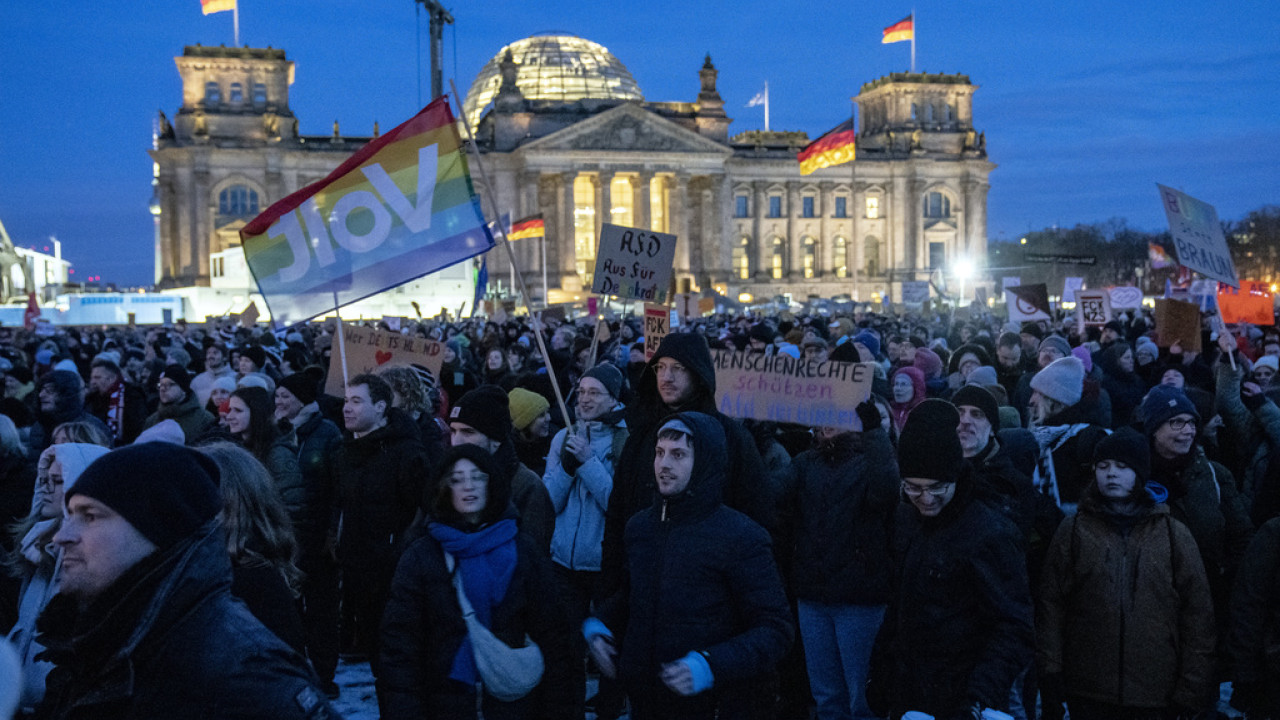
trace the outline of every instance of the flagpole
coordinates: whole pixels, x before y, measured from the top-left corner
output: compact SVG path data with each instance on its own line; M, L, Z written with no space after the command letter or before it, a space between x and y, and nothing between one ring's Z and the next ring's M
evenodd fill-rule
M916 21L914 7L911 14L912 33L911 38L911 72L913 75L916 71Z
M547 241L545 223L544 223L541 241L541 253L542 275L543 287L544 291L543 302L544 307L548 305L549 291L547 265Z
M478 169L485 187L491 189L486 195L495 217L500 217L496 211L496 200L492 197L495 187L490 184L484 164L480 157L478 146L474 138L469 120L462 110L460 97L455 81L451 77L449 81L453 97L453 102L459 106L459 117L465 130ZM548 371L551 385L559 408L566 423L570 417L556 377L556 373L550 362L550 356L543 337L543 326L540 313L534 313L530 307L530 315L535 327L535 339L543 356L544 364ZM500 227L503 237L503 244L513 267L517 264L515 256L504 229ZM522 273L515 273L525 298L529 297ZM544 307L546 302L544 297Z
M337 326L339 341L340 358L343 374L343 379L344 393L348 383L348 369L343 322L340 313L340 306L337 292L335 289L334 293L335 315L337 319Z

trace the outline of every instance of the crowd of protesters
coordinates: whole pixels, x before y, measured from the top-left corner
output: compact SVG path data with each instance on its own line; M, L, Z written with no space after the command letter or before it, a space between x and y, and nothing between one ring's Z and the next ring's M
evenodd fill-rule
M0 631L0 718L14 705L18 717L332 717L339 657L370 662L383 718L809 718L898 718L913 711L937 718L1214 718L1222 682L1232 682L1231 704L1254 719L1280 716L1280 330L1243 325L1190 338L1161 338L1150 313L1137 311L1081 334L1073 317L1012 325L992 316L778 313L685 318L649 356L634 317L548 321L540 339L532 319L404 322L397 331L443 344L441 370L393 365L348 378L341 396L326 393L337 328L323 321L279 332L227 323L140 328L60 328L51 337L0 327ZM715 350L873 364L872 392L849 427L808 427L726 416L716 402ZM541 669L519 693L498 688L482 647L495 640L507 648L536 647Z

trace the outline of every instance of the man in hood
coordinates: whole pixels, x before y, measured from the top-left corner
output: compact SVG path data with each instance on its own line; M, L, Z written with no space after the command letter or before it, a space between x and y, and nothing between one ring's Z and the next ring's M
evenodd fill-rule
M715 400L715 371L708 344L702 336L694 333L675 333L665 336L641 377L634 404L629 407L626 422L630 434L620 454L606 516L602 556L601 594L608 597L617 589L623 564L623 533L629 518L652 504L656 482L650 459L660 424L672 413L690 411L702 412L718 421L727 440L728 453L723 498L725 505L742 512L768 530L773 530L775 505L778 494L751 435L740 422L719 412Z
M70 370L53 370L41 377L37 384L38 405L36 413L37 423L32 426L28 444L29 456L33 462L52 443L53 429L66 422L87 422L99 428L105 436L110 437L111 433L105 424L84 409L85 385L80 375Z
M795 635L787 602L767 533L756 522L722 504L720 491L726 477L727 456L724 431L719 419L697 412L680 412L664 421L656 433L651 464L658 489L650 506L627 522L625 549L625 582L582 627L593 657L605 675L619 677L628 691L635 720L663 718L772 718L774 685L767 681Z

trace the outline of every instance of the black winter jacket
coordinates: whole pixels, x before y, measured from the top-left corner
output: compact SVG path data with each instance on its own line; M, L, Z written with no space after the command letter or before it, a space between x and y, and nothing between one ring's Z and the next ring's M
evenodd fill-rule
M637 707L648 717L712 718L747 718L767 716L774 700L767 679L792 642L794 630L785 594L772 553L769 533L743 514L724 505L719 498L726 462L724 438L718 420L700 413L679 413L678 417L694 432L694 471L686 491L669 499L658 496L653 505L628 521L625 537L626 570L620 591L601 606L598 616L622 641L617 671ZM703 653L715 678L713 688L690 698L676 696L658 679L662 665L682 658L692 651Z
M897 575L895 593L875 644L868 698L880 715L891 709L894 717L907 710L924 711L941 720L965 716L975 702L994 709L1006 709L1013 680L1032 663L1034 649L1033 610L1019 530L1001 513L975 498L970 478L962 477L952 498L937 517L925 518L909 503L901 504L895 536Z
M899 502L900 482L894 450L884 430L879 428L863 433L842 433L834 438L834 445L801 453L793 461L781 505L780 539L791 560L790 580L797 599L833 604L884 605L890 600L892 567L890 552L894 516Z
M449 678L454 657L467 632L440 543L428 534L409 544L397 567L381 625L381 673L378 680L382 720L463 719L476 717L476 690ZM503 600L494 609L491 631L510 646L523 646L527 634L540 648L544 659L544 679L531 695L509 704L484 695L483 712L486 720L527 719L557 720L568 717L582 686L575 687L570 670L573 661L569 619L559 603L553 571L543 549L522 531L517 537L517 565Z
M339 558L344 567L389 578L394 572L403 535L414 519L431 466L417 428L410 417L395 407L388 411L388 424L359 438L350 438L345 441L339 464L339 506L342 516L342 531L339 543Z
M293 430L297 440L297 458L303 482L296 504L290 512L301 555L305 557L320 552L331 527L331 515L337 489L337 474L334 460L341 452L344 437L337 425L322 416L318 409Z
M38 622L39 642L47 648L45 656L57 664L47 679L47 693L36 717L43 719L181 718L185 720L248 718L274 720L338 718L318 689L305 659L279 640L230 594L231 568L221 528L212 522L193 537L163 552L155 553L128 570L83 612L67 596L55 596Z

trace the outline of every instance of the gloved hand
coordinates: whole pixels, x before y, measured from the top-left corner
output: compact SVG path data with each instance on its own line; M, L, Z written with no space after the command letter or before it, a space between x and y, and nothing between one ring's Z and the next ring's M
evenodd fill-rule
M863 432L880 428L882 420L879 410L874 401L869 399L856 406L855 411L862 425Z

